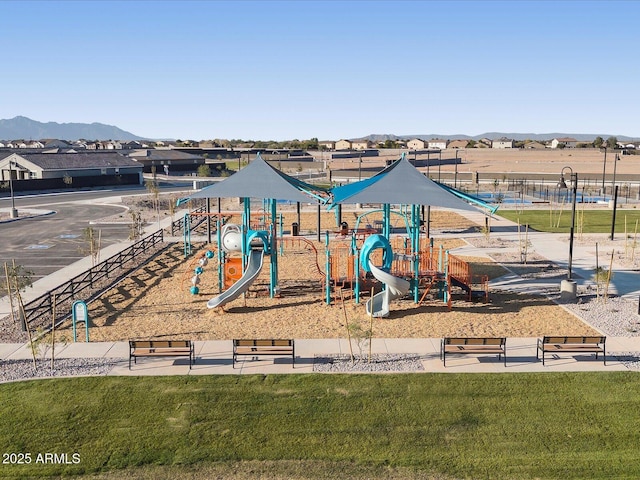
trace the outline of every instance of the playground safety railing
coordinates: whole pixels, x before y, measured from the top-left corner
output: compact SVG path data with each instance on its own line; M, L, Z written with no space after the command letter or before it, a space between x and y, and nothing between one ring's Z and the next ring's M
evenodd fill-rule
M97 282L105 278L109 278L114 271L121 269L130 264L144 252L154 247L160 243L164 243L163 230L159 230L136 242L118 253L114 255L31 301L24 306L25 317L31 328L45 327L44 322L52 312L54 295L58 308L79 298L79 294L94 287ZM139 266L135 264L132 268L121 273L118 277L114 277L114 282Z
M183 232L184 224L184 216L181 215L180 217L172 222L169 228L169 232L171 236L178 234ZM201 217L190 224L191 230L194 230L207 220L205 217ZM191 211L191 213L202 213L206 212L206 204Z

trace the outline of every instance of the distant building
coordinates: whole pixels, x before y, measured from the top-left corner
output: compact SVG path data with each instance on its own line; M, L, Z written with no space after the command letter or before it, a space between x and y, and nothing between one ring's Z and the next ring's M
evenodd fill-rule
M354 150L365 150L373 147L373 143L369 140L363 140L365 139L361 140L355 140L351 142L352 147L350 147Z
M429 149L442 150L446 149L448 144L448 141L443 139L432 139L428 141L428 147Z
M351 150L352 148L352 142L348 140L342 139L338 141L337 141L335 145L335 150Z
M144 173L151 173L155 170L158 174L177 172L193 172L197 171L198 167L205 164L206 159L202 156L171 149L140 149L130 152L128 156L143 166Z
M547 147L543 144L539 142L535 141L531 141L526 143L525 143L523 147L525 149L538 150L542 150L546 148Z
M335 150L336 148L336 142L334 141L319 141L318 144L320 149L329 150Z
M491 148L496 149L509 149L513 148L514 142L512 139L508 139L503 137L502 138L494 140L491 143Z
M577 144L577 140L575 138L567 137L563 137L561 138L556 138L552 139L551 144L551 148L558 148L559 145L562 144L564 145L564 148L575 148Z
M407 142L407 147L411 150L422 150L428 148L428 142L418 138L416 138Z
M468 140L461 140L463 139L458 140L450 141L447 147L449 149L461 149L466 148L467 144L468 144Z
M14 186L19 190L29 190L59 188L100 186L126 184L142 184L142 166L134 161L116 152L94 153L12 153L0 160L0 181L6 181L12 176L15 181L28 181Z

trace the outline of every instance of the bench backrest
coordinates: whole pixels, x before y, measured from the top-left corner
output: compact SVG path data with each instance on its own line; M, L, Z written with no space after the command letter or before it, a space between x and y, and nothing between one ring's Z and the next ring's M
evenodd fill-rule
M506 338L502 337L485 337L487 338L480 337L476 338L460 337L445 337L443 342L447 345L504 345L506 342Z
M288 347L293 346L293 339L234 339L233 342L234 346L254 347L255 346L286 346Z
M130 348L191 348L191 340L131 340L129 342Z
M607 341L605 336L545 336L543 339L543 343L554 344L603 344Z

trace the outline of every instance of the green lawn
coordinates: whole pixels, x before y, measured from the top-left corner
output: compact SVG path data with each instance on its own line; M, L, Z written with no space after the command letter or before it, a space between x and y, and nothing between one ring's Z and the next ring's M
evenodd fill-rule
M640 377L637 372L603 373L338 375L139 377L101 377L34 381L0 385L0 445L3 453L31 453L31 465L1 465L0 477L62 476L108 472L98 478L142 478L175 477L177 472L197 472L188 478L211 478L227 470L218 478L231 478L234 471L266 472L262 478L466 478L529 479L640 478ZM78 465L36 464L37 455L47 452L80 456ZM239 478L259 478L247 474Z
M519 221L521 225L529 224L530 228L540 231L555 233L569 232L571 224L571 205L565 205L562 211L557 206L552 213L549 209L529 210L498 210L497 214L512 221ZM583 210L579 204L576 209L576 222L575 227L577 233L582 225L582 233L611 233L613 210ZM640 210L634 209L622 209L618 208L616 212L616 226L615 233L624 234L626 217L627 234L633 236L636 228L636 221L638 221L638 234L640 234Z

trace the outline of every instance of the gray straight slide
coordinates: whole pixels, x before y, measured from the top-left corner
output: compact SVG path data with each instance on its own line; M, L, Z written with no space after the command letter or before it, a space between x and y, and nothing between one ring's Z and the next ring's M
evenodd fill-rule
M374 297L367 301L366 306L367 315L371 315L374 317L385 317L389 315L389 304L392 300L403 297L408 291L410 287L410 282L404 279L392 275L369 262L370 271L375 278L386 285L386 289L374 295Z
M241 278L236 281L229 289L217 296L209 300L207 303L207 308L215 308L223 305L235 299L247 291L259 274L263 265L264 252L262 248L251 251L246 269Z

